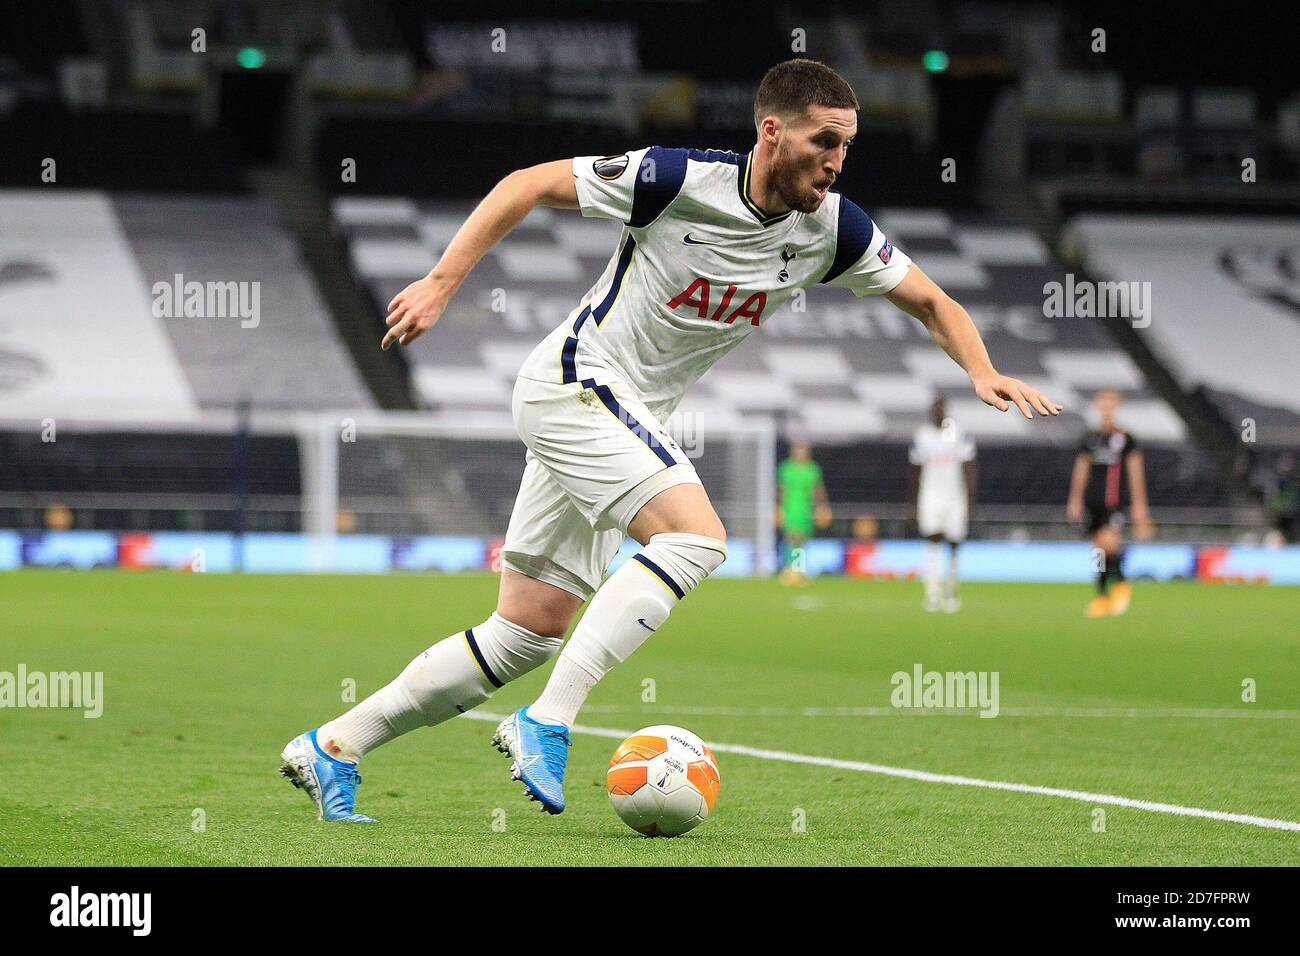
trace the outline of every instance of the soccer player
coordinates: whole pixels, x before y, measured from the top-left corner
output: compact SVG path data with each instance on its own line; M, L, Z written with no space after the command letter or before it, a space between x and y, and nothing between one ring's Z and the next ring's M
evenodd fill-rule
M957 592L958 574L958 546L967 537L968 517L973 510L976 482L975 443L946 413L944 400L935 399L931 409L931 422L916 431L909 453L911 480L911 498L920 534L928 540L924 576L925 596L923 608L931 612L941 610L952 613L961 608ZM948 544L949 560L947 576L940 577L941 545L945 540Z
M582 602L591 602L553 667L540 698L501 721L492 742L512 759L511 774L546 812L560 813L571 726L593 686L666 623L674 607L722 563L727 554L726 533L692 464L662 426L693 381L778 311L796 289L822 283L863 295L882 295L924 324L935 341L967 372L976 395L1002 412L1014 404L1027 419L1061 411L1035 388L997 372L969 315L890 242L859 206L831 191L856 131L858 102L848 83L821 63L797 58L774 66L760 82L755 103L756 142L749 154L653 146L605 157L581 156L514 171L501 180L462 225L431 272L392 299L382 348L410 344L434 325L473 266L537 205L565 208L624 224L606 269L571 314L524 360L511 403L518 432L527 448L523 478L505 538L498 604L488 617L431 645L386 686L339 717L293 739L284 749L282 772L309 793L326 820L369 821L355 810L359 760L372 750L418 727L437 724L487 701L494 690L552 659ZM625 534L643 549L601 581Z
M820 465L812 459L810 443L801 440L792 443L789 457L778 466L778 508L783 539L781 581L787 584L801 584L806 578L796 556L817 527L825 527L830 521L830 508Z
M1143 455L1134 438L1117 426L1115 417L1120 403L1119 393L1113 389L1102 389L1094 397L1094 407L1099 420L1099 428L1085 434L1078 450L1072 474L1067 505L1068 519L1078 522L1087 517L1085 528L1098 556L1096 581L1097 593L1085 610L1088 617L1125 614L1131 601L1131 587L1123 575L1122 564L1124 555L1122 530L1130 500L1135 531L1140 539L1149 539L1153 532L1146 492Z

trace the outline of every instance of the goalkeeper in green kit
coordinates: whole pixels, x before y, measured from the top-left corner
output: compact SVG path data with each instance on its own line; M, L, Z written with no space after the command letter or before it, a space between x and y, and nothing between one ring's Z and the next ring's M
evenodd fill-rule
M789 457L778 466L778 490L779 494L777 522L782 531L782 568L779 579L786 584L798 584L806 580L800 553L807 540L813 535L815 528L824 528L830 523L831 513L820 466L811 458L811 447L807 441L797 441L792 444Z

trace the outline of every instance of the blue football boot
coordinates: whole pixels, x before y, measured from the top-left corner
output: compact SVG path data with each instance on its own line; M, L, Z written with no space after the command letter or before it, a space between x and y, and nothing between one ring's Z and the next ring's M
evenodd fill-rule
M338 760L325 753L317 742L316 730L313 729L293 739L284 749L281 755L283 763L279 771L297 787L305 790L316 806L320 820L360 823L375 823L374 818L353 811L361 778L355 764Z
M500 751L513 759L511 770L513 779L521 781L525 787L525 795L530 799L541 803L543 811L559 815L564 809L563 780L571 738L567 727L557 724L544 724L527 716L527 708L522 708L501 721L492 739L493 745Z

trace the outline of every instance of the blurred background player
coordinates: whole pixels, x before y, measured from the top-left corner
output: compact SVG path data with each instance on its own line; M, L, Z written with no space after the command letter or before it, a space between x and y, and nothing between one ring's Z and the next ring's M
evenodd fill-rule
M961 607L957 593L959 544L967 537L969 515L973 510L976 482L975 443L946 413L944 401L937 398L930 409L931 420L915 433L909 452L911 478L910 495L919 532L928 542L924 571L924 610L955 612ZM944 540L949 546L948 575L941 577L941 544Z
M805 582L804 565L797 555L816 528L827 528L831 519L831 513L820 466L812 459L810 443L800 439L792 444L789 456L778 466L778 505L777 524L782 533L782 555L780 579L784 584L796 584Z
M1067 509L1069 519L1077 522L1086 518L1086 532L1093 542L1100 560L1096 579L1097 593L1085 611L1089 617L1123 614L1129 607L1132 588L1123 576L1123 528L1126 510L1130 505L1137 538L1147 540L1153 532L1147 498L1143 455L1132 435L1118 427L1115 421L1121 398L1115 389L1103 389L1094 396L1094 408L1098 418L1098 428L1085 434L1077 453L1071 480Z

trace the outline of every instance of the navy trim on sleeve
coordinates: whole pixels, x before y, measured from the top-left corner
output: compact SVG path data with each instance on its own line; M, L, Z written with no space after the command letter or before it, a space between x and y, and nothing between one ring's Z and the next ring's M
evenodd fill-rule
M713 162L730 164L738 167L746 157L733 152L721 150L709 149L702 150L698 149L689 149L688 154L689 158L698 162Z
M838 277L863 257L873 241L875 230L875 225L867 213L849 199L841 195L839 207L835 257L829 269L819 282L828 283Z
M652 146L647 150L637 171L634 185L632 209L628 222L628 226L640 228L647 226L657 219L679 194L685 179L689 150L681 148L667 148Z

